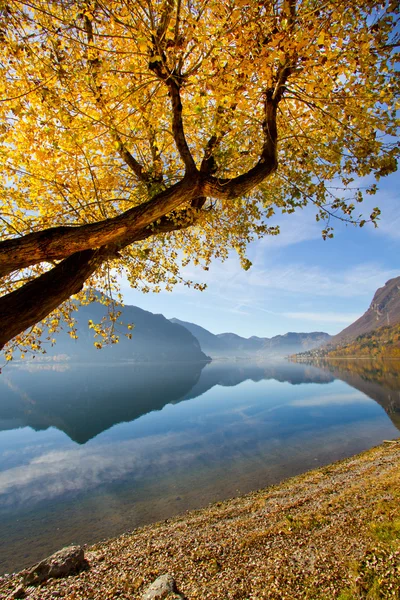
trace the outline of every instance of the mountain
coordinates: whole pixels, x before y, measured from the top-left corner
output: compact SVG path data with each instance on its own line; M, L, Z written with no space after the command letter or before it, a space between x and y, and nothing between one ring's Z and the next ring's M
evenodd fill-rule
M386 282L384 286L376 291L370 306L366 312L357 320L338 334L329 340L329 345L333 345L354 339L358 336L387 325L393 325L400 322L400 276Z
M274 354L287 356L294 353L313 349L321 346L329 341L331 337L329 334L322 332L300 333L288 332L287 334L275 336L269 339L265 338L263 349L263 353L275 355Z
M355 357L360 358L400 358L400 322L391 326L384 326L364 334L360 334L354 339L349 341L345 340L333 347L329 345L310 352L318 353L318 357L335 358Z
M244 338L232 333L213 334L209 331L195 324L174 318L170 322L180 325L185 328L197 338L203 351L213 358L242 358L251 357L255 359L261 359L276 356L284 356L312 349L326 343L330 340L330 336L323 332L301 333L295 333L291 332L270 338L264 338L253 336L249 338Z
M185 398L188 400L202 395L215 386L234 387L244 381L249 380L256 382L273 379L280 382L287 382L293 385L308 383L324 384L332 382L334 378L317 367L285 361L278 360L276 361L272 360L265 363L261 362L257 363L253 363L247 360L243 361L213 361L205 366L201 373L199 379Z
M133 322L132 339L128 339L124 334L127 328L122 326L118 344L106 345L100 350L94 347L95 340L93 330L88 328L88 321L91 320L95 323L100 323L107 310L105 306L97 302L82 307L73 315L77 322L78 340L73 340L65 330L56 335L56 344L52 346L45 346L48 358L57 357L64 355L71 360L101 361L132 360L136 362L202 362L210 360L202 351L196 338L186 329L172 323L162 315L149 312L134 306L127 305L120 309L122 313L118 320L126 325Z

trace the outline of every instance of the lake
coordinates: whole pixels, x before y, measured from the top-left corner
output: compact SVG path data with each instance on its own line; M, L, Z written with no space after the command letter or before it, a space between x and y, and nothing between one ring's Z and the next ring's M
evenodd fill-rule
M70 543L92 543L183 512L278 482L283 479L354 454L400 435L400 362L336 361L314 366L284 362L262 364L213 362L209 364L172 364L154 365L120 364L74 365L67 363L30 363L7 367L0 376L0 573L9 572L28 566Z

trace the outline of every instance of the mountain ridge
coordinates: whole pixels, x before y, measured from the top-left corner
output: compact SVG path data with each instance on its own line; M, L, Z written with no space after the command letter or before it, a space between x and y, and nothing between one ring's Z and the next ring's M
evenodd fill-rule
M120 308L121 314L118 320L124 324L133 323L132 340L124 336L124 328L119 335L119 342L115 344L104 344L100 351L94 345L96 339L93 332L87 325L90 320L99 324L107 313L107 307L97 301L87 305L81 306L74 314L79 337L72 340L67 331L62 331L56 335L56 344L46 348L46 355L50 358L65 354L70 360L83 359L88 361L107 360L132 360L136 362L206 362L210 360L201 349L198 340L187 330L172 323L162 315L153 313L131 305L126 305Z
M213 358L230 358L234 357L241 358L249 356L260 359L275 356L285 356L294 353L313 349L327 342L331 339L330 335L324 332L316 332L304 333L288 332L284 334L266 338L255 336L245 338L230 332L215 334L196 324L175 318L170 319L170 321L188 329L198 340L203 351Z
M386 282L384 286L380 287L375 293L369 307L365 313L358 319L329 340L329 345L334 345L348 341L354 340L357 336L370 332L386 325L393 325L400 322L400 276L391 279Z
M202 326L176 318L168 319L163 314L156 314L129 304L119 307L121 313L115 325L119 343L103 344L101 337L96 338L94 330L88 327L88 323L101 323L106 319L105 326L109 325L107 318L107 307L101 302L95 301L87 305L80 306L74 314L75 325L79 338L73 339L66 328L57 333L55 345L42 341L46 356L37 355L37 360L65 360L93 362L99 360L124 360L149 363L178 362L207 362L214 358L219 359L249 359L260 360L286 356L316 348L328 342L332 337L324 332L289 332L269 338L254 335L246 338L232 332L213 334ZM129 341L125 335L125 328L131 322L134 326ZM102 345L101 352L97 348L99 340Z

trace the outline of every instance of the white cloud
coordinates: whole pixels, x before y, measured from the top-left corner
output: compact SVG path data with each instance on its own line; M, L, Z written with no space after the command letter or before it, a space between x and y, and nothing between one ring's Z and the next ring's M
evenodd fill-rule
M22 504L32 505L46 499L59 497L65 494L75 494L85 490L95 489L97 486L116 481L133 472L136 478L144 477L150 468L164 471L165 465L174 461L185 465L193 459L193 452L187 448L187 434L162 434L121 442L112 446L108 444L50 451L32 458L25 464L0 472L0 498L3 506Z
M399 275L399 270L385 269L377 262L362 263L356 266L347 269L339 265L336 271L301 263L266 265L260 259L256 260L249 271L244 271L240 268L237 258L232 256L224 263L215 263L206 274L197 271L197 278L202 278L207 283L209 291L217 294L224 299L229 299L237 304L248 305L247 298L253 306L254 297L262 290L270 291L275 290L307 295L345 298L367 296L372 298L372 294L388 280ZM196 279L196 274L193 270L189 275Z
M266 236L259 242L259 246L262 251L278 249L300 243L306 241L320 239L322 227L315 219L315 209L311 206L297 211L295 215L289 214L277 215L269 221L269 225L279 225L281 233L277 236Z
M316 296L342 297L344 298L371 295L389 279L398 276L398 270L385 270L377 263L365 263L349 269L341 269L337 271L329 271L320 267L313 267L301 264L292 264L285 267L281 266L262 268L255 268L250 275L247 285L296 293L309 294Z

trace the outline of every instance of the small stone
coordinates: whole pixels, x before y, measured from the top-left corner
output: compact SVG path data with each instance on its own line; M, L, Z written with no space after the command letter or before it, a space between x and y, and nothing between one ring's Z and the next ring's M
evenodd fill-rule
M16 600L18 599L22 599L26 597L26 593L25 586L22 584L16 588L10 597L11 598Z
M23 577L23 584L36 585L50 578L56 578L65 577L71 574L76 573L86 567L87 563L84 557L84 550L79 546L70 546L64 548L25 571Z
M165 598L174 598L182 600L185 600L185 597L177 589L175 581L173 577L169 574L164 574L156 579L147 589L142 596L142 600L161 600Z

